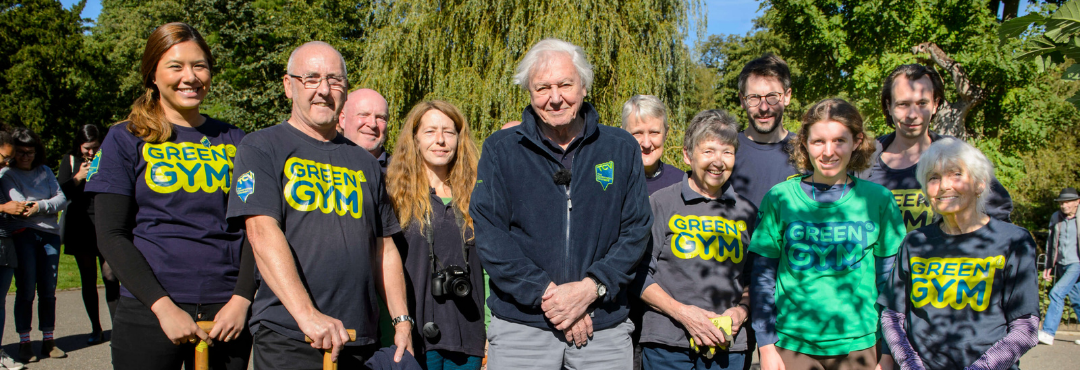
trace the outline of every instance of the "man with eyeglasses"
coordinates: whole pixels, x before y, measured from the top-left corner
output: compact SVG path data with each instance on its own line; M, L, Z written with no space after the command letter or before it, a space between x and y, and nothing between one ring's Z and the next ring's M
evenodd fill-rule
M401 230L384 188L379 163L360 147L337 132L339 115L346 101L347 73L343 58L331 45L321 42L309 42L292 51L282 85L293 106L288 121L247 135L237 149L233 172L234 184L227 214L234 225L243 222L257 264L259 288L252 303L250 325L254 333L253 360L255 368L320 368L324 348L345 368L360 368L379 348L376 331L379 315L377 294L382 294L395 324L396 361L401 359L406 349L411 350L412 319L408 315L401 258L390 236ZM346 329L355 329L357 339L351 343ZM314 343L305 343L306 336Z
M388 119L388 104L384 97L375 90L365 88L355 90L349 94L347 100L339 118L339 130L349 139L366 150L377 159L384 173L390 160L389 154L384 150L384 145L387 138L386 131Z
M798 173L789 159L789 142L796 136L783 127L784 110L790 102L791 94L790 83L791 79L788 65L783 59L771 54L766 54L745 64L738 78L739 96L741 104L746 112L749 123L738 137L740 149L736 152L734 168L731 177L731 183L737 193L747 198L757 206L772 187Z
M933 222L933 212L916 177L916 166L921 156L933 142L947 136L937 134L929 129L938 108L944 100L944 87L940 76L934 69L918 64L908 64L896 67L884 81L881 93L881 107L887 123L895 128L895 132L877 138L875 152L869 169L858 174L859 177L881 185L891 190L902 214L908 232ZM1009 223L1012 204L1010 195L996 178L992 178L986 200L986 214Z

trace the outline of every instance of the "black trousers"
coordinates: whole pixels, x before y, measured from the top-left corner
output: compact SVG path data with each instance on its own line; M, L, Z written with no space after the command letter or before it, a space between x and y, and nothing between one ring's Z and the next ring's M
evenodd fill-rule
M298 341L287 337L263 326L254 334L254 348L253 363L255 369L299 369L322 370L323 350L312 348L309 343ZM359 346L347 346L339 353L338 360L339 369L370 369L363 363L379 350L379 343L374 343L369 345Z
M181 368L194 369L195 344L186 343L176 346L170 341L161 328L156 316L151 310L136 299L122 296L119 300L116 314L113 320L113 328L111 344L113 365L115 370L172 370ZM246 370L251 349L252 337L246 327L238 338L229 342L215 341L213 346L209 348L209 361L210 369L219 370ZM196 321L211 320L225 304L224 303L199 305L189 304L176 304Z

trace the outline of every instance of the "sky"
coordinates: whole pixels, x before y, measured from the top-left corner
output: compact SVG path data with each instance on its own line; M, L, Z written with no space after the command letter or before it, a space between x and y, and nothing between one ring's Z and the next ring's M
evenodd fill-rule
M736 34L743 35L752 28L752 19L760 15L757 11L761 2L754 0L704 0L707 14L706 28L706 36L713 34ZM101 0L88 0L82 14L84 18L96 19L101 10ZM66 8L72 7L79 0L60 0ZM691 34L687 41L691 46L695 40L695 35Z

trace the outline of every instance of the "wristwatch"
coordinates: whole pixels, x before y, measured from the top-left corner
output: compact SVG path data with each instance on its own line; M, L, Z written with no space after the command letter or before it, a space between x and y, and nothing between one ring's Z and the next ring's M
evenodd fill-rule
M410 322L413 326L415 326L415 322L413 318L411 316L407 315L402 315L392 319L392 326L396 326L398 324L406 321Z
M599 280L592 276L587 276L587 278L592 279L596 286L597 287L596 292L598 299L603 299L605 296L607 292L607 287L599 281Z

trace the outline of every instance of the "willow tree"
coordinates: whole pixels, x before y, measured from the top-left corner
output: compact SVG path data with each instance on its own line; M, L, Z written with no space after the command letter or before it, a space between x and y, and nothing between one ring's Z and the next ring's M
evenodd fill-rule
M511 81L515 68L530 46L543 38L556 37L582 46L594 68L595 78L586 100L595 106L603 124L618 125L621 105L634 94L658 95L669 107L673 130L668 142L681 141L679 128L693 113L694 108L688 107L692 61L684 41L690 18L701 13L698 1L675 0L635 1L586 0L542 2L518 0L451 0L442 2L414 1L387 2L388 7L375 9L371 19L373 28L368 36L357 73L350 72L354 85L375 88L391 103L391 116L402 118L416 102L427 99L446 99L461 108L480 138L484 138L508 121L519 120L528 100L527 94ZM398 125L393 125L391 138L395 138ZM669 144L670 155L678 148Z

